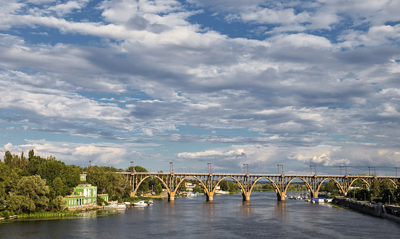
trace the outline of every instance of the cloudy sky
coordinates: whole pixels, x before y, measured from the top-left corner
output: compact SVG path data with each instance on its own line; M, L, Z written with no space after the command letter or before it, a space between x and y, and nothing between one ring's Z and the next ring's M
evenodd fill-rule
M90 159L95 165L110 165L126 169L132 161L153 171L169 171L170 162L174 162L174 172L207 172L207 163L212 163L212 172L243 173L243 164L249 164L249 173L278 173L277 164L283 164L285 173L310 173L310 165L316 165L317 173L340 174L339 166L348 166L348 173L368 173L368 166L375 166L378 175L394 175L396 166L400 167L400 0L280 0L23 0L0 0L0 155L8 150L14 153L34 149L37 155L44 157L52 155L68 164L87 165Z

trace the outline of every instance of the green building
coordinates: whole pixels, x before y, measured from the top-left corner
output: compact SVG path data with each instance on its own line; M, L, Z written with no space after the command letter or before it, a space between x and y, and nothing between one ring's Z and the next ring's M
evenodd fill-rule
M108 194L97 194L97 186L93 186L87 182L86 181L86 174L81 174L80 177L80 183L76 188L75 186L73 194L65 197L64 198L67 202L67 208L86 207L96 205L97 201L97 196L99 196L103 198L107 203L108 201Z

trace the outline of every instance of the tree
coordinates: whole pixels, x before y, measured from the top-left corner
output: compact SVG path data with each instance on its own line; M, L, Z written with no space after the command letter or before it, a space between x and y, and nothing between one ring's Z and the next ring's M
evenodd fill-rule
M156 185L158 186L155 187L155 192L156 194L160 194L162 191L162 187L160 183Z
M372 195L376 197L380 195L380 184L379 180L375 178L372 182L371 185L371 191Z
M41 178L38 174L33 176L28 176L22 177L17 186L14 195L18 196L24 196L24 204L17 204L21 201L22 197L14 198L16 205L20 205L24 209L29 211L33 211L39 209L45 209L48 205L49 200L46 196L49 192L49 188L46 184L46 180Z
M20 211L34 211L36 208L35 204L33 200L31 200L25 196L21 195L15 195L11 196L9 201L8 203L11 210L17 211L17 213L20 213Z
M28 154L28 157L29 161L33 159L34 157L34 151L35 150L31 149Z
M52 210L57 211L63 211L67 205L67 201L61 196L58 196L52 200L50 204L50 205L52 209Z
M60 177L56 177L53 181L53 183L52 181L54 191L57 196L65 196L64 191L64 184L61 178Z
M11 155L10 151L6 151L4 157L4 162L7 166L11 167L13 158L12 153Z

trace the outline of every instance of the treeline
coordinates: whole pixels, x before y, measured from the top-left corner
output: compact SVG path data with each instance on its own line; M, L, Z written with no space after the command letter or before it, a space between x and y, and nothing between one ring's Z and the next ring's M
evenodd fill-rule
M132 188L126 180L123 175L116 173L130 170L128 169L118 169L114 167L100 166L96 166L83 168L73 165L68 165L52 156L45 158L35 155L34 150L30 150L27 158L23 152L19 155L6 151L2 162L0 159L0 217L7 217L16 213L28 213L48 211L49 212L56 212L64 210L66 206L66 201L63 197L71 194L80 181L80 173L87 172L87 182L98 187L98 194L108 193L111 200L117 200L121 202L123 198L129 197ZM141 189L148 192L149 184L142 184ZM135 171L148 171L139 166L135 166Z
M373 180L369 188L368 189L366 185L361 179L357 179L352 185L353 189L348 192L346 196L349 197L355 198L359 200L373 201L386 203L387 202L400 202L400 187L396 188L389 179L385 179L381 182L377 179ZM334 181L330 180L323 186L322 186L320 191L324 191L334 196L340 195L339 190Z

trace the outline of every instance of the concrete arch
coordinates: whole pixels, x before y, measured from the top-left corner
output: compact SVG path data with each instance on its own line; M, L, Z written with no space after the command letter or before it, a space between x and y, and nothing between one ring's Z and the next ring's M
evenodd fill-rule
M382 179L378 181L381 183L386 179L388 179L392 184L394 188L397 188L397 183L393 180L389 178L382 178Z
M198 180L200 182L204 189L207 194L209 193L209 191L205 184L196 176L186 176L182 178L181 179L177 185L176 186L174 190L174 193L176 193L180 185L185 179L190 178L194 178Z
M276 184L271 178L267 177L260 177L256 179L253 183L250 189L250 193L251 193L255 185L260 179L264 178L269 180L272 184L274 188L276 193L278 194L282 193L281 192L279 188Z
M211 193L214 194L217 187L220 183L220 182L226 178L231 178L238 184L241 189L242 193L245 192L243 185L236 179L230 176L225 176L218 180L216 184L212 190Z
M299 179L303 181L308 189L312 192L313 192L313 188L311 186L304 178L300 177L295 177L291 179L290 179L286 185L284 189L284 192L286 192L289 186L294 179Z
M325 178L319 183L319 184L317 188L316 192L319 192L321 185L322 187L323 182L329 179L334 181L336 186L339 190L340 192L344 194L346 193L341 185L336 179L329 177Z
M167 185L159 176L155 175L147 175L149 176L145 176L143 179L142 178L138 184L137 183L136 189L134 189L133 195L136 195L137 191L137 190L144 180L150 177L154 177L160 180L164 186L167 190L168 194L172 193L171 192L171 191Z
M347 191L349 191L352 185L355 181L359 179L363 181L367 186L369 188L371 186L364 178L358 177L360 178L354 178L350 183Z

